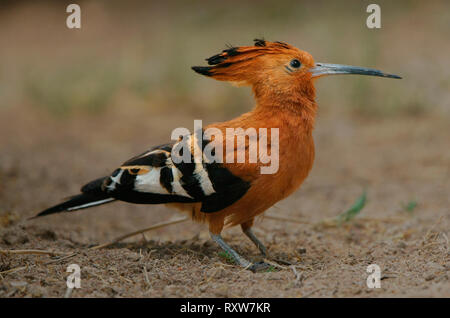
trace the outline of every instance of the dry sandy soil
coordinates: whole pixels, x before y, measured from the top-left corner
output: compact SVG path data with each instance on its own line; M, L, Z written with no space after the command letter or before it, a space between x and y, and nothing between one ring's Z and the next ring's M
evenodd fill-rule
M192 127L192 115L161 113L140 109L114 109L102 116L75 116L61 121L25 108L3 111L0 115L0 250L42 249L69 255L28 255L0 253L0 297L63 297L66 291L67 265L76 263L81 266L81 288L73 291L72 297L422 297L450 297L449 264L450 192L450 128L448 117L428 115L424 116L369 120L331 112L320 114L315 132L317 159L309 178L299 191L267 212L272 215L301 219L304 224L261 218L255 226L255 232L268 247L271 260L282 265L263 273L252 273L231 264L220 253L220 249L210 241L205 227L189 221L155 230L103 249L93 250L89 246L110 241L119 236L174 217L176 213L162 206L139 206L117 203L75 213L59 215L28 221L28 217L70 195L75 194L83 183L111 172L121 162L153 145L166 141L173 127ZM242 254L253 260L259 260L258 252L237 227L224 231L224 238ZM337 226L327 222L349 208L365 189L369 200L359 215L348 223ZM374 290L366 286L368 264L378 264L382 272L381 288ZM409 204L411 212L404 207Z

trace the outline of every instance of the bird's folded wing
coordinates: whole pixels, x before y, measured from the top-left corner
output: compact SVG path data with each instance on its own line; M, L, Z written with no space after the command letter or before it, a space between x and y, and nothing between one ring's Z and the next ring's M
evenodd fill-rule
M175 163L172 159L172 148L175 144L165 144L154 148L125 162L122 166L114 171L111 176L106 178L102 186L102 190L111 196L119 200L135 203L149 204L168 203L187 203L202 202L201 212L217 212L239 200L247 191L250 187L250 183L233 174L220 163L208 162L194 163L193 157L191 162L185 162Z

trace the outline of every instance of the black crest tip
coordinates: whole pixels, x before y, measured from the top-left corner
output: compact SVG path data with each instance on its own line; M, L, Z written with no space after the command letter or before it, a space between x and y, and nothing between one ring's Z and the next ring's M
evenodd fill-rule
M223 53L225 53L229 56L232 57L230 56L235 56L239 54L240 54L237 47L233 47L223 50Z
M206 59L209 65L216 65L226 60L226 58L221 54L217 54L213 56L210 56L212 57Z
M287 43L279 41L275 41L275 43L283 47L284 48L289 48L289 45Z
M257 46L262 47L266 46L266 41L263 39L254 39L255 44L253 45Z
M198 73L206 76L210 76L212 75L210 71L211 69L211 67L195 66L194 66L190 68L193 68L191 69Z

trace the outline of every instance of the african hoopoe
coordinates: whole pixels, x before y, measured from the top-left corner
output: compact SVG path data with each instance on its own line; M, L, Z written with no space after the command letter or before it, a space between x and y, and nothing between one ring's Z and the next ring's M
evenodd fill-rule
M209 160L203 155L201 160L195 160L193 154L196 147L204 148L211 143L219 148L226 143L216 137L209 140L196 132L186 137L190 142L189 163L174 159L178 155L173 151L182 140L155 147L144 153L127 161L109 176L97 179L81 187L81 193L60 204L41 212L36 216L41 216L65 211L70 212L119 200L139 204L167 204L187 212L194 221L208 223L211 237L222 248L241 266L254 270L267 267L264 262L252 264L242 257L225 242L220 235L224 226L240 225L243 231L265 256L267 251L263 244L256 238L251 229L255 217L292 193L303 183L313 165L315 151L312 134L317 107L315 96L314 80L322 76L336 74L356 74L395 78L401 77L373 69L333 64L315 63L313 57L308 53L282 42L270 42L256 39L254 46L231 47L207 59L208 66L196 66L191 69L206 76L240 85L251 85L257 103L253 110L227 122L208 125L223 132L223 138L229 138L226 133L227 128L256 128L279 128L278 145L273 144L270 137L267 145L268 151L279 151L279 168L274 174L261 174L260 167L265 166L261 162L251 163L220 163ZM245 142L245 153L247 158L249 150L258 140L248 138ZM223 157L231 150L223 147ZM231 151L235 150L234 136Z

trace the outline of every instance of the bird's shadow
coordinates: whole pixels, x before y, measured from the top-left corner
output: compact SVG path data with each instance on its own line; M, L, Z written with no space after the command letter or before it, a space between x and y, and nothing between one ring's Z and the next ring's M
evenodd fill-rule
M164 242L153 240L125 243L120 242L112 244L111 246L105 247L105 249L120 249L125 248L127 249L143 255L150 255L151 258L162 259L167 259L177 255L188 255L194 257L199 260L210 259L225 259L221 256L222 249L209 240L203 240L189 239L191 240L167 241ZM239 253L243 255L252 255L254 251L238 246L232 246Z
M125 248L140 254L147 258L167 260L178 255L183 255L193 257L199 261L211 260L234 265L232 259L218 246L211 241L207 240L200 240L194 239L174 241L168 241L164 242L152 240L127 243L118 242L104 249L118 249ZM231 244L232 248L242 256L253 262L258 262L264 259L256 248ZM270 254L269 259L270 259L281 265L292 265L296 263L287 259L284 252L275 252Z

